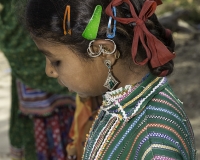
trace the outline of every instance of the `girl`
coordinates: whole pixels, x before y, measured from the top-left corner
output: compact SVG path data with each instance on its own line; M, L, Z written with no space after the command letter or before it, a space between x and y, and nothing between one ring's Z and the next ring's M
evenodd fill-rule
M82 159L87 160L101 159L106 160L124 159L147 160L176 159L183 160L195 160L195 156L194 135L189 121L183 109L181 101L177 98L168 84L166 76L170 75L173 70L174 46L174 42L170 31L162 27L154 13L157 5L161 4L161 0L100 0L102 1L92 0L83 1L75 0L29 0L26 9L26 25L34 41L39 49L45 54L46 60L46 74L50 77L57 78L59 83L76 92L80 97L97 96L103 94L103 103L87 138Z

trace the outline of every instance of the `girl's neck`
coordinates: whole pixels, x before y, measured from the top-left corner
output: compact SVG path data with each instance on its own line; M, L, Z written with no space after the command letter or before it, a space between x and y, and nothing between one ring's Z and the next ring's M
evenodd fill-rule
M92 111L98 110L102 104L102 101L103 99L101 94L100 96L92 97L92 109L91 107Z
M115 65L117 66L113 67L113 72L114 76L116 76L120 83L119 84L116 89L121 87L125 87L127 85L133 85L141 81L144 76L145 78L145 74L146 75L150 72L147 66L139 66L139 67L135 65L132 67L127 67L124 65Z

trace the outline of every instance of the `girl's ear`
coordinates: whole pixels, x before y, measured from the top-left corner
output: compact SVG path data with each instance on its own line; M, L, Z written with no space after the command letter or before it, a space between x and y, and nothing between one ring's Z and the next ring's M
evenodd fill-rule
M110 54L102 53L101 56L103 62L106 60L110 60L111 61L111 65L114 65L116 61L115 54L114 56L115 52L114 54Z
M115 42L109 39L102 39L98 40L95 40L94 45L97 46L101 45L102 47L102 51L101 55L100 55L104 63L105 60L109 60L111 61L111 65L115 65L114 64L119 57L119 53L116 49L116 47Z

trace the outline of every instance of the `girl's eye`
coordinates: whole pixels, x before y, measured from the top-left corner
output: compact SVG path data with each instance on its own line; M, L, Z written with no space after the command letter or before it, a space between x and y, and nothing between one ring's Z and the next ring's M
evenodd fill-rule
M52 62L52 65L56 67L60 65L60 61L54 61L56 62Z

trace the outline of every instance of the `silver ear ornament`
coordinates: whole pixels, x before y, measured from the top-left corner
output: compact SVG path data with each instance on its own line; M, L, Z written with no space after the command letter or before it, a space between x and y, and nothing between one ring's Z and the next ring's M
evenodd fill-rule
M89 55L89 56L94 58L95 57L99 57L97 56L101 55L101 53L107 54L111 54L115 53L116 49L116 45L114 41L110 39L106 39L104 40L109 41L113 43L113 47L114 47L112 52L109 51L104 48L103 47L101 43L101 45L97 45L99 46L99 50L96 52L95 53L92 49L92 46L95 40L90 41L89 46L88 44L87 52Z
M93 57L98 57L102 52L102 45L99 45L99 51L97 53L92 51L91 47L93 42L96 40L92 40L89 44L88 49L87 47L87 51L89 55L89 56L95 58Z
M111 41L113 44L114 48L112 52L107 51L106 49L102 48L102 52L106 54L111 54L115 53L116 49L116 45L114 41L110 39L106 39L104 40Z
M104 63L108 69L108 75L106 81L103 86L107 88L108 90L112 91L117 85L119 83L112 74L111 67L112 67L111 62L110 60L105 60Z

